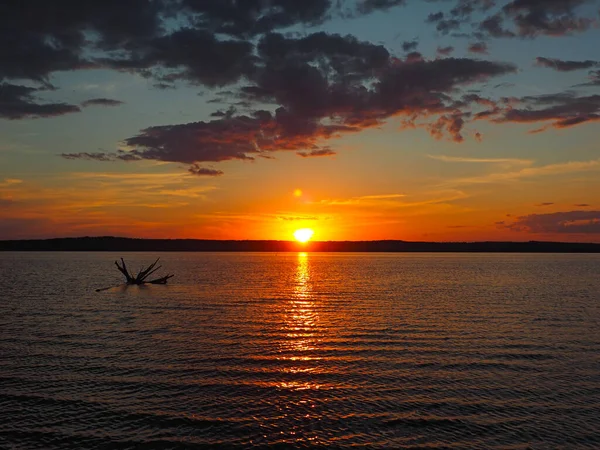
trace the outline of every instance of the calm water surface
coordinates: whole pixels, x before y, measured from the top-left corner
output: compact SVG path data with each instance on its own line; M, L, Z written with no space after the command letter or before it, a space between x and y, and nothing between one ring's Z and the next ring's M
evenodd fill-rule
M48 449L309 448L382 448L567 449L600 448L600 255L430 254L160 254L165 270L176 275L167 286L115 288L97 294L94 289L121 283L113 261L123 255L133 268L152 262L154 254L62 253L0 253L0 449Z

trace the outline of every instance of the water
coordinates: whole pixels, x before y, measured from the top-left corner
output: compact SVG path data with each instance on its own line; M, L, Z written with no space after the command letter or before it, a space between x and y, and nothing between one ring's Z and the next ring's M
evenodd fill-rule
M122 282L113 262L118 255L99 253L0 253L0 448L23 449L320 448L442 448L511 449L600 448L600 255L370 254L161 254L165 271L177 274L167 286L117 288L98 293L94 290ZM155 255L136 253L123 255L133 268L150 263Z

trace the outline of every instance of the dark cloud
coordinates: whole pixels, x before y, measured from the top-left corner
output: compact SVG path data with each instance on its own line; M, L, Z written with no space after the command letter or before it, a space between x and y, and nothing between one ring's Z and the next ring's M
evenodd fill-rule
M197 164L193 164L188 170L191 174L199 176L220 176L224 173L220 170L213 169L201 167Z
M336 155L336 152L328 148L323 148L325 149L319 149L313 150L309 152L297 152L298 155L304 158L308 157L312 157L331 156Z
M537 206L542 207L554 205L554 203L552 202L545 202L541 203L535 206Z
M0 117L7 119L20 119L29 118L52 117L80 111L78 106L62 103L40 103L36 100L35 95L40 89L21 85L17 85L5 83L0 83Z
M178 80L209 86L223 86L253 75L256 62L252 38L297 25L317 25L347 8L362 15L403 5L405 0L134 0L127 1L25 0L3 2L0 6L0 37L3 43L0 53L0 79L28 79L47 84L53 72L103 67L135 71L155 79L157 88L169 88ZM497 29L507 20L519 35L554 34L587 27L592 19L577 17L578 8L593 0L513 0L483 22L481 30L492 35L505 35ZM470 23L472 14L488 11L495 3L490 0L454 0L448 11L431 14L428 19L443 33L458 30L464 23ZM404 51L414 51L415 42L406 42Z
M234 159L243 160L251 160L262 153L284 150L307 151L319 150L318 141L329 137L340 128L323 124L294 116L283 108L279 108L275 114L265 111L259 111L253 116L238 116L214 120L209 122L200 122L171 126L153 127L142 131L140 135L127 139L126 143L135 149L127 153L138 158L193 164L200 162L217 162Z
M87 100L82 103L84 107L97 105L98 106L118 106L124 104L124 102L117 100L105 98L96 98L94 99Z
M438 20L436 26L436 30L442 34L446 35L453 31L459 30L463 22L459 20L455 19L441 19L443 20Z
M422 61L424 60L423 55L419 52L411 52L407 54L405 60L407 61L405 62L412 63Z
M82 159L83 160L89 160L105 162L122 161L137 161L143 159L133 154L119 149L116 153L100 152L90 152L68 153L63 153L59 155L64 158L70 160Z
M426 21L429 23L436 23L444 19L444 13L442 12L438 12L436 13L430 13L428 16Z
M503 18L500 14L496 14L483 20L479 25L478 31L495 38L506 37L513 37L517 36L513 32L508 30L503 27Z
M453 6L449 10L431 14L427 17L427 22L435 24L438 31L444 35L454 31L457 36L472 36L480 39L485 36L510 38L511 37L532 38L540 35L557 36L562 36L587 30L594 24L595 19L585 16L585 12L581 8L586 5L594 5L598 0L506 0L502 2L491 0L453 0ZM458 33L466 27L467 32ZM485 14L483 19L479 18L481 14Z
M491 8L496 3L492 0L454 0L454 6L447 12L442 11L429 14L426 20L427 23L431 23L436 25L436 30L442 34L448 34L453 31L456 32L462 27L470 22L471 16L474 12L484 12Z
M556 70L565 72L583 69L588 69L600 65L600 62L596 61L589 60L581 61L566 61L557 59L541 57L536 57L536 65L538 66L551 68Z
M273 30L298 24L315 25L323 22L328 16L333 5L331 0L265 0L261 1L251 0L201 0L180 0L179 4L181 8L180 13L192 15L194 25L214 33L218 33L241 37L262 34ZM362 8L366 13L384 6L373 5L373 8Z
M579 86L600 86L600 70L596 70L598 71L590 71L589 76L589 82L578 85Z
M158 82L160 83L155 83L154 82L153 87L160 90L165 90L176 89L176 87L174 84L162 82Z
M592 206L589 204L583 203L581 204L576 204L573 206L580 207L588 207Z
M488 47L486 43L484 42L478 42L469 45L468 50L470 53L481 54L488 54Z
M600 95L578 96L572 92L566 92L555 94L523 97L517 101L524 107L518 108L512 107L512 100L506 108L498 108L489 112L486 117L495 122L535 123L540 122L551 122L551 124L535 131L543 131L549 126L556 128L566 128L585 123L600 121Z
M457 0L454 7L451 9L450 14L456 17L470 17L475 11L484 12L488 10L496 4L496 0Z
M110 153L100 152L93 153L85 152L81 152L79 153L62 153L60 156L66 159L72 160L81 159L85 160L106 161L115 161L115 155Z
M596 0L514 0L503 7L503 12L507 17L511 19L516 27L518 35L524 37L532 37L542 34L556 36L566 35L575 32L585 31L593 24L594 20L586 17L578 17L575 12L580 6L594 2Z
M489 118L498 121L525 121L522 116L559 106L537 104L532 100L523 100L523 110L473 97L459 98L463 87L517 71L514 65L467 58L445 58L429 60L416 51L417 41L403 42L402 49L408 53L404 58L395 58L383 46L341 35L316 32L300 37L289 32L292 25L316 26L347 7L357 15L404 5L404 0L146 0L89 2L28 0L0 5L0 35L7 43L0 50L0 78L25 78L49 87L51 73L61 70L79 70L98 67L134 72L150 79L156 88L169 89L184 83L207 87L229 86L217 99L226 105L211 114L214 120L150 127L124 141L132 150L115 152L86 152L63 154L63 158L108 161L149 159L190 164L190 171L206 171L197 163L265 157L276 151L293 151L305 156L321 156L335 153L326 144L334 137L381 125L391 117L399 117L405 126L415 126L421 119L430 123L422 125L432 136L462 142L465 126L473 119ZM33 96L40 88L4 84L0 90L0 116L7 118L45 117L79 111L77 106L60 103L40 104ZM447 11L431 15L427 21L435 23L441 33L455 30L472 21L472 14L488 11L495 3L489 0L453 0ZM540 1L512 1L498 13L498 26L540 6ZM574 13L579 3L570 1L571 7L545 6L548 21L557 14ZM109 99L90 99L82 105L116 106L121 102ZM471 51L482 54L487 50L483 40L472 46ZM562 114L559 119L582 120L582 114ZM438 55L450 56L453 47L438 48ZM589 110L586 120L592 120L597 111ZM227 104L239 106L227 109Z
M336 77L338 80L363 79L376 75L376 71L383 69L389 64L390 54L383 46L361 41L350 35L346 36L318 32L299 39L287 38L280 34L274 33L269 34L262 38L257 47L261 62L259 77L267 72L273 72L286 67L311 64L320 72L328 76Z
M276 111L257 110L248 115L239 115L233 110L212 121L146 128L138 135L124 140L132 150L120 153L115 159L136 158L191 164L239 159L245 160L279 151L297 151L309 156L328 155L334 152L322 144L339 135L377 126L393 116L402 116L409 122L435 115L441 116L428 130L438 139L447 134L455 141L462 141L461 130L468 115L458 110L451 96L459 87L516 71L513 65L463 58L449 58L432 60L402 61L391 57L382 47L357 41L353 38L318 33L299 39L286 38L280 35L267 35L259 45L260 56L264 62L255 75L255 83L242 88L238 95L255 103L277 104ZM480 105L480 99L468 98L459 105L467 109L470 102ZM99 155L98 159L105 160L105 155Z
M454 51L454 47L450 46L446 46L448 47L438 47L436 53L440 56L449 56Z
M463 142L464 139L461 133L465 123L463 114L459 113L449 115L443 115L434 122L427 126L432 136L438 140L444 137L446 131L454 142Z
M91 47L110 49L116 49L134 41L156 35L162 28L159 14L162 3L145 0L133 0L125 2L112 0L102 1L57 0L50 2L44 0L4 1L0 6L0 39L3 44L0 50L0 77L16 79L22 78L45 82L52 72L90 68L96 65L86 57L86 50ZM89 43L91 36L95 37L93 44Z
M383 47L357 41L353 38L319 33L300 40L286 39L279 35L267 38L259 47L266 64L256 78L256 84L247 88L245 92L255 100L280 104L294 113L310 117L341 117L345 125L370 122L374 126L377 121L402 112L443 110L444 93L450 93L455 87L515 71L514 66L486 61L453 58L425 61L420 56L401 61L391 57Z
M25 0L0 3L0 38L3 44L0 50L0 79L27 79L47 84L53 72L105 67L122 70L134 70L157 79L158 88L170 87L173 81L180 80L211 86L223 85L234 82L251 70L252 43L239 39L298 24L314 25L331 16L332 0L304 0L300 2L289 0L133 0L129 1ZM373 4L373 8L385 6Z
M412 40L414 41L407 41L403 42L402 47L402 49L406 52L411 52L416 50L418 46L418 41L416 40Z
M505 225L505 228L520 232L536 233L554 233L577 234L600 234L600 211L571 211L567 212L560 212L545 214L533 214L519 217L513 222Z
M386 10L396 6L403 5L406 3L406 0L358 0L357 5L357 9L360 13L364 14L368 14L374 11L379 10Z
M253 47L250 42L235 40L220 40L213 34L205 30L189 28L182 28L167 35L158 37L141 42L126 52L124 57L102 58L97 59L97 64L119 70L136 71L144 76L156 78L160 83L170 84L178 80L182 80L195 84L210 86L222 86L236 82L242 77L252 72L253 68Z
M53 72L107 67L113 69L134 71L155 78L157 88L168 88L177 80L210 86L219 86L234 83L253 71L253 38L276 30L298 25L310 26L319 24L348 7L359 14L366 14L378 10L385 10L405 2L396 0L301 0L129 0L124 2L115 0L96 1L62 0L25 0L1 2L0 7L0 79L27 79L46 84Z

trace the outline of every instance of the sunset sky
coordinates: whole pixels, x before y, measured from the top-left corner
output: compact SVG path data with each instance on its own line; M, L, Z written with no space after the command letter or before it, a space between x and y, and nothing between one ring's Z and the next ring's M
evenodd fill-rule
M291 239L298 228L313 228L315 240L365 240L388 239L443 241L510 240L600 241L600 0L131 0L123 1L28 0L1 2L0 11L0 239L111 235L135 237L227 239Z

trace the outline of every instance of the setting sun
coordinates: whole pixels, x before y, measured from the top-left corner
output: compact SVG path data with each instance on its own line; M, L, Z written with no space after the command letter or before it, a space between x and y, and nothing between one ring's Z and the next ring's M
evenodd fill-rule
M299 229L294 232L294 236L296 240L303 243L309 241L312 237L314 233L315 232L311 229L307 228L302 228L304 229Z

